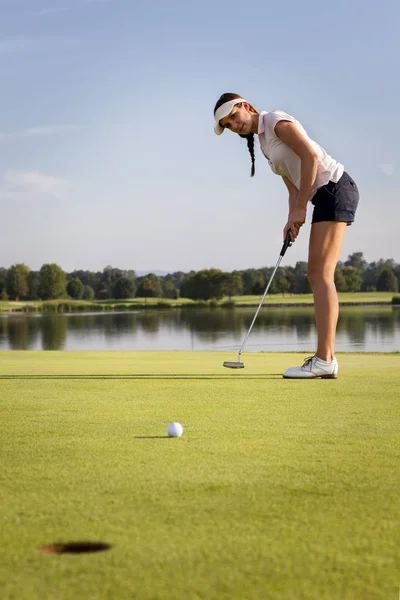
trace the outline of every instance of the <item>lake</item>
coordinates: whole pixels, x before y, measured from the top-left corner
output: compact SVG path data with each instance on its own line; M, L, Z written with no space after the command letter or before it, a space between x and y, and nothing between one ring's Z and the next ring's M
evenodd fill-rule
M206 350L231 352L238 350L255 314L256 308L177 309L90 313L38 314L9 313L0 315L0 350ZM350 352L385 352L400 351L400 307L357 307L342 307L338 325L336 350ZM314 351L316 347L316 335L313 308L272 308L267 306L262 308L246 345L245 351Z

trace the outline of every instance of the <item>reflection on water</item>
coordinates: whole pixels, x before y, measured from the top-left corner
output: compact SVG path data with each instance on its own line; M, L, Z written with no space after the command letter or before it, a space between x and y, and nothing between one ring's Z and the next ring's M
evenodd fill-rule
M45 315L8 314L0 316L0 350L184 350L234 350L239 347L255 314L255 308L238 308L234 309L176 309L160 311L154 310L130 312ZM337 334L337 351L400 351L400 308L390 307L343 307L340 313ZM262 307L246 347L246 351L297 351L314 350L316 345L316 335L313 308L276 308Z

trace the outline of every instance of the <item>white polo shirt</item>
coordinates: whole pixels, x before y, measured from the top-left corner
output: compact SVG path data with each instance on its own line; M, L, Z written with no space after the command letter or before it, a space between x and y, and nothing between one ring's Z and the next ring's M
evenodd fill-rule
M316 179L311 190L309 202L321 186L326 185L329 181L338 182L344 171L344 166L335 160L317 143L308 136L306 131L302 126L295 118L281 110L275 110L270 112L262 111L259 116L258 136L259 136L260 147L264 155L267 159L273 172L281 176L286 176L298 190L300 188L301 174L301 158L275 134L275 126L279 121L284 120L292 122L297 128L307 139L315 150L318 157L318 165Z

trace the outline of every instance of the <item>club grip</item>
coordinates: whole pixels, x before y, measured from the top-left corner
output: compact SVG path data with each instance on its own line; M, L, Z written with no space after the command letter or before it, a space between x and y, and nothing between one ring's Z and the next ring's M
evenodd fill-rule
M288 248L291 241L290 230L289 230L287 234L286 238L283 244L280 254L282 257L285 255L287 248Z

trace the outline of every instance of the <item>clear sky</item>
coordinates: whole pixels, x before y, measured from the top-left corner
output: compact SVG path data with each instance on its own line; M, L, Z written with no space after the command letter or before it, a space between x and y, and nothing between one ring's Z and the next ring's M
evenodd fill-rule
M282 109L294 115L316 141L345 166L359 186L361 197L356 223L347 229L341 259L358 250L370 261L388 257L400 261L399 225L400 217L400 79L399 75L400 3L396 0L337 0L333 2L287 0L283 3L229 0L193 2L189 0L0 0L0 267L22 262L37 270L43 263L56 262L66 271L77 269L102 270L107 264L124 269L186 271L212 267L229 270L276 264L287 214L287 194L282 179L273 174L256 144L256 177L250 178L250 159L245 141L229 132L218 138L213 131L213 107L221 92L238 92L260 110ZM288 265L306 259L312 206L305 226L284 260Z

